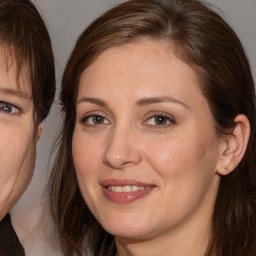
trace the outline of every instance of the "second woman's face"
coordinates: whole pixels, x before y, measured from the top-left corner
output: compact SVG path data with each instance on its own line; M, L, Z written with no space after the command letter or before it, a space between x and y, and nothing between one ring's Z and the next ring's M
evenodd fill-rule
M74 163L80 188L85 201L93 214L102 226L110 233L118 237L147 239L155 236L172 234L176 232L187 231L204 226L210 219L219 183L219 177L216 172L218 166L220 154L220 141L215 130L214 121L205 97L202 95L196 75L192 68L177 58L172 52L168 43L148 40L111 48L102 53L83 73L81 77L77 101L77 115L72 146Z
M6 49L0 46L0 222L6 214L19 198L27 187L32 177L35 163L36 149L36 135L40 133L40 128L35 126L35 113L33 100L31 83L29 75L29 71L25 65L23 65L19 75L19 79L17 79L17 68L15 60L8 56L10 62L6 61ZM13 64L8 66L11 62Z

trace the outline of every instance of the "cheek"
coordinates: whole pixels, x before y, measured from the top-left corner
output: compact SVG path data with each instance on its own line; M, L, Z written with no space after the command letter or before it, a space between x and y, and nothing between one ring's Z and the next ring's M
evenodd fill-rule
M0 181L0 205L3 204L8 211L21 195L25 190L29 183L32 177L34 168L35 161L36 143L34 137L33 129L28 129L26 130L21 127L14 129L9 126L8 129L2 130L0 145L0 162L1 166Z
M23 127L19 127L17 130L17 127L8 126L1 129L3 127L0 127L1 131L0 142L0 156L2 168L4 164L4 166L15 166L21 164L21 162L26 161L26 159L24 159L25 155L28 151L32 140L33 140L33 129L23 129Z
M32 140L29 145L30 146L26 149L26 153L20 158L22 158L22 162L20 165L21 167L19 171L20 172L18 180L21 194L23 193L29 184L32 178L34 170L35 165L36 151L36 143L34 139L32 139Z
M97 195L96 191L100 190L98 178L102 172L102 153L101 149L103 148L102 143L102 139L96 140L98 139L93 138L89 135L87 136L81 131L75 130L73 135L72 142L72 153L74 165L79 187L81 191L83 197L87 205L93 213L97 214L97 206L98 208L97 201Z
M144 144L144 155L146 156L147 160L153 168L163 179L162 179L165 183L171 180L173 189L181 186L185 182L192 184L188 186L196 186L201 181L205 179L210 179L213 177L217 163L218 158L217 145L217 141L214 134L202 134L202 131L197 132L194 130L189 133L181 133L180 136L177 132L175 136L171 136L163 141L153 142Z
M216 196L216 192L218 185L218 180L216 180L215 169L217 161L216 149L214 139L209 136L204 137L196 136L191 134L187 138L183 133L183 136L176 136L160 143L154 143L154 147L146 145L144 153L151 167L160 178L158 179L160 186L159 192L161 195L161 202L156 203L155 212L155 216L161 219L165 217L166 223L170 220L172 224L184 220L194 212L198 210L202 202L208 202L207 205L214 201Z
M90 135L86 136L83 132L75 129L72 140L72 155L76 173L80 184L91 182L97 174L98 167L102 161L102 151L101 153L102 146L102 141L91 137Z
M145 143L143 153L146 157L147 161L150 162L151 166L156 170L162 175L177 175L184 171L184 167L187 166L187 163L193 160L192 152L188 153L188 145L181 139L176 136L175 138L171 138L163 141L155 141L151 143Z

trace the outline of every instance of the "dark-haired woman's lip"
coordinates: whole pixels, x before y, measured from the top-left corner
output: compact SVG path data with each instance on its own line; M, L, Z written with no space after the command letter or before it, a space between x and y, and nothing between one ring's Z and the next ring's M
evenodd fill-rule
M155 187L154 185L141 182L134 180L106 180L101 183L101 184L105 197L111 201L120 204L126 204L132 202L148 195Z

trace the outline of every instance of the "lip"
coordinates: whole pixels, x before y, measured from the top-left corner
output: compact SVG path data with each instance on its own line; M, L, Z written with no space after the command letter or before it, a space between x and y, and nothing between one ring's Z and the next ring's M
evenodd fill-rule
M155 187L155 185L147 183L146 183L131 179L123 179L119 180L115 179L107 179L109 180L105 180L101 182L101 185L105 187L110 186L122 186L131 185L136 186L151 187Z
M120 204L127 204L133 202L142 198L146 196L156 187L155 185L142 182L136 180L128 179L123 180L109 179L110 180L105 180L101 182L101 184L104 196L109 200L115 203ZM136 186L149 187L149 189L129 192L123 192L119 193L112 191L107 188L109 186L129 186L127 185Z

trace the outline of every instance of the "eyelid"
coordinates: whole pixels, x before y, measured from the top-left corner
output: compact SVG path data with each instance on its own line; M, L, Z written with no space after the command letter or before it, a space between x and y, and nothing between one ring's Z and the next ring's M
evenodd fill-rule
M157 126L157 128L164 128L169 126L173 124L176 124L176 120L173 115L169 114L165 112L159 111L150 111L152 112L148 113L147 114L145 117L146 120L143 122L145 125L152 126L156 127ZM159 117L160 116L166 118L167 118L170 123L168 124L162 125L154 125L146 124L147 121L155 117Z
M111 123L110 118L104 113L100 111L91 111L87 113L82 115L82 118L79 119L80 123L83 123L81 124L86 125L85 121L89 118L95 116L99 116L109 121L109 123ZM88 126L92 126L90 125L88 124ZM104 125L103 123L102 125Z
M20 113L21 111L21 109L15 105L11 103L5 101L1 101L0 99L0 105L7 105L15 109L16 109L15 113L8 113L1 110L2 115L3 114L10 115L16 115Z

